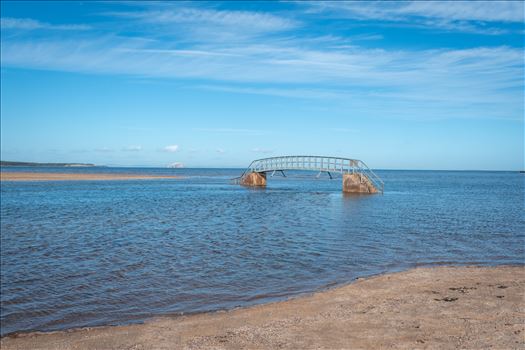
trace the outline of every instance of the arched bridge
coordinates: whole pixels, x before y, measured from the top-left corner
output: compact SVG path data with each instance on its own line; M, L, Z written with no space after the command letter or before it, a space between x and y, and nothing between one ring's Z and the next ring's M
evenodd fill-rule
M289 156L273 157L255 160L248 167L239 178L234 179L236 183L247 186L266 186L266 174L269 172L273 173L279 172L284 176L284 170L301 170L325 172L332 178L331 173L341 173L343 176L343 192L366 193L383 193L384 189L384 183L363 161L356 159L321 156L302 156Z

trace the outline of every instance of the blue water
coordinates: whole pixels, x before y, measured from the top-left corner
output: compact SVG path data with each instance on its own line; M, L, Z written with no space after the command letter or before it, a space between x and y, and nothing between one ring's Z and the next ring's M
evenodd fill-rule
M1 186L1 334L33 330L49 331L76 327L139 322L153 316L218 310L277 300L349 282L356 277L424 265L447 264L525 264L524 174L509 172L377 171L385 182L385 195L354 196L341 193L341 179L315 178L315 174L297 173L288 178L270 177L267 189L250 189L230 184L229 178L239 175L240 169L137 169L123 168L43 169L21 168L26 171L112 172L185 175L182 179L134 181L5 182Z

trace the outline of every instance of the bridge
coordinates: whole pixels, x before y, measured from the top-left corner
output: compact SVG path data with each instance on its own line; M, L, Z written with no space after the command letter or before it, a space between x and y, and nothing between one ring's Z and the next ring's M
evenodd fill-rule
M284 171L291 170L316 171L320 174L324 172L332 179L332 173L338 173L342 174L343 180L343 192L358 193L383 193L384 189L384 183L363 161L356 159L321 156L301 156L289 156L273 157L255 160L250 165L240 176L234 179L235 183L246 186L266 186L267 178L267 173L271 172L271 176L278 172L285 177Z

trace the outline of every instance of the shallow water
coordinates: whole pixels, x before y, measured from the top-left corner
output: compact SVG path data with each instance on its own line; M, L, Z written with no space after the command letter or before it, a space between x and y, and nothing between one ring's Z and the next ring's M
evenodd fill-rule
M351 196L341 194L341 179L315 178L315 174L297 173L288 178L270 177L267 189L250 189L230 184L228 179L239 175L239 169L154 169L100 168L65 169L20 168L24 171L114 172L187 175L184 179L107 181L28 182L4 182L1 186L1 335L17 331L40 330L47 331L77 327L137 322L156 315L202 312L276 300L351 281L354 277L424 265L445 264L523 264L525 255L524 174L509 172L377 171L385 181L385 195Z

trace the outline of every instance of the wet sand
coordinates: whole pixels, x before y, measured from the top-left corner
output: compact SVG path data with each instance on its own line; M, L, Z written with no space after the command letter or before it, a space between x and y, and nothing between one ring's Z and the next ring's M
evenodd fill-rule
M87 180L91 181L96 180L136 180L159 179L169 179L180 178L179 176L159 175L128 174L119 174L73 173L49 173L39 172L41 173L33 172L10 172L2 171L0 174L1 181L72 181Z
M353 349L357 348L376 349L383 348L478 349L482 348L521 349L525 348L525 266L501 266L497 267L447 267L419 268L403 272L360 279L349 285L286 301L227 311L177 317L158 318L139 325L87 328L61 332L23 334L1 338L1 350L16 349Z

